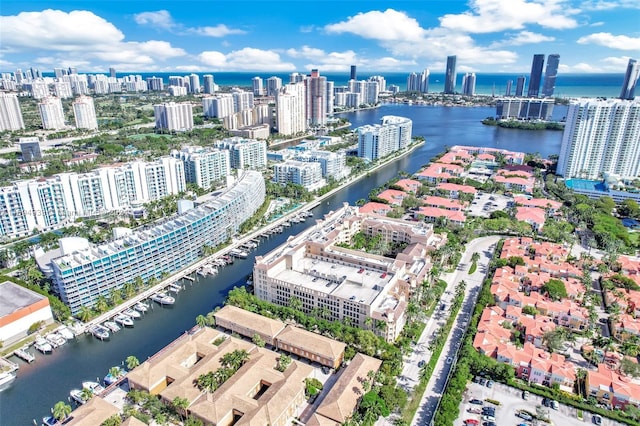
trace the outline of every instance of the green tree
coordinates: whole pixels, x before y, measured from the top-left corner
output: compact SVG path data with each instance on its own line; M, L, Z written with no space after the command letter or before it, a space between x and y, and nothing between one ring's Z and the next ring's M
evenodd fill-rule
M621 360L620 367L620 371L624 373L625 375L630 376L636 378L640 377L640 366L630 358L625 357Z
M79 310L79 312L77 316L80 321L85 322L89 321L90 320L92 316L92 312L90 308L84 305L82 305Z
M133 370L135 368L140 365L140 363L136 356L131 355L126 358L125 363L127 365L127 369L129 370Z
M289 356L281 353L277 361L276 370L281 371L279 372L284 372L291 363L293 359Z
M553 300L557 301L567 297L568 296L565 285L563 282L557 279L551 279L541 287L541 291L546 294Z
M96 301L95 308L97 312L102 313L107 311L109 307L108 301L104 295L99 295L98 299Z
M67 404L63 401L59 401L54 405L52 413L54 418L59 421L63 420L69 416L72 411L72 410L71 406Z
M252 338L253 343L257 346L262 348L265 347L266 343L264 339L257 333L255 333Z
M543 342L546 346L549 352L557 352L561 349L563 344L565 340L565 333L563 328L559 327L555 329L544 333L542 338Z
M172 402L173 407L177 411L180 416L181 420L185 419L187 415L187 409L189 406L189 400L185 398L181 397L175 397Z
M620 205L617 210L621 216L626 216L636 218L640 218L640 208L639 204L635 200L629 199L625 199Z
M206 319L208 318L203 315L198 315L196 318L196 323L200 328L204 328L207 324L208 320Z
M114 414L102 422L101 426L118 426L122 424L122 419L120 415L118 414Z

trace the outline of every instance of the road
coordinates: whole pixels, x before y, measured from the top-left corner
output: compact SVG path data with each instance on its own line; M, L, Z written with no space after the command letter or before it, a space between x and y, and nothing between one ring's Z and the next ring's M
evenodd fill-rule
M474 240L468 245L456 270L442 277L448 284L448 288L454 289L459 282L464 280L466 284L464 302L457 316L451 331L447 337L443 350L434 370L421 401L420 407L413 420L412 425L430 425L434 414L447 382L449 374L455 364L457 351L460 345L469 321L484 279L496 244L499 240L500 236L491 236ZM477 270L469 276L468 271L471 264L471 256L476 252L481 255L477 265Z

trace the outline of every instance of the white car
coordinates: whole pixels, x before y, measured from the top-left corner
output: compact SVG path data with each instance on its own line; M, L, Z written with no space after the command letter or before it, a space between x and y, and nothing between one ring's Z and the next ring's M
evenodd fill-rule
M493 416L489 415L486 415L482 416L482 418L483 421L491 422L495 422L496 420L497 419Z

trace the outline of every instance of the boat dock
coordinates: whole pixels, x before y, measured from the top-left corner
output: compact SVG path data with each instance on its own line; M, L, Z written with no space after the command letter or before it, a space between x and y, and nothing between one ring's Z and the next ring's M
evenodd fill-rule
M19 370L19 365L5 358L0 358L0 372L7 372L12 373L18 370Z
M32 353L28 352L28 346L25 346L25 347L18 349L13 352L13 355L19 358L28 363L34 362L35 358L35 357Z

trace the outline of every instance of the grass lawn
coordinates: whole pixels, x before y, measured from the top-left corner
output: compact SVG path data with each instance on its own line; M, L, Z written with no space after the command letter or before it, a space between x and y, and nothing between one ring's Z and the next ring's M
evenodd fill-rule
M143 139L147 137L156 138L166 137L166 138L170 139L174 137L174 135L168 134L143 133L145 134L141 134L131 135L127 137L135 140L139 139Z

